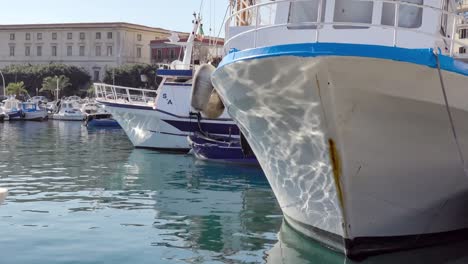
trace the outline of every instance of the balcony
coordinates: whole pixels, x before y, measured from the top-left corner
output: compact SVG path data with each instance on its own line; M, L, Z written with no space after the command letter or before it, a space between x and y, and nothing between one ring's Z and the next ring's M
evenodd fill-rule
M459 4L458 11L459 13L463 13L468 12L468 0L461 0L460 2L459 0Z

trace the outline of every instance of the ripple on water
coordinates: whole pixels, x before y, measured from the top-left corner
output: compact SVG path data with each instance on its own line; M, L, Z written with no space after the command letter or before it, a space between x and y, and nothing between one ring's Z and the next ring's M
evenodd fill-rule
M200 263L253 263L264 262L266 252L272 248L282 220L279 208L261 171L253 168L234 167L227 170L225 166L197 163L191 156L162 154L150 151L133 149L123 132L118 130L89 132L79 123L50 121L39 123L20 122L0 124L0 186L10 188L10 194L0 210L0 246L2 250L2 263L33 263L39 260L43 263L169 263L179 262Z

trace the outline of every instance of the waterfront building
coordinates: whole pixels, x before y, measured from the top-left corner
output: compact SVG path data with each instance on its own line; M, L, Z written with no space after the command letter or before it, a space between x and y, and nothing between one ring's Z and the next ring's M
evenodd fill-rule
M456 53L459 60L468 61L468 55L467 51L468 47L468 14L467 16L468 10L468 0L463 0L459 2L458 13L465 16L463 23L462 23L458 25L458 29L456 33L457 35L457 39L460 43L455 44L455 55ZM465 46L461 45L463 44L467 46Z
M184 46L176 43L183 43L187 42L188 36L181 36L181 38L175 37L177 39L172 39L172 41L167 38L152 40L150 44L151 50L151 62L155 64L158 63L163 63L165 64L170 63L175 60L181 60L184 54ZM222 57L223 53L224 39L220 38L205 37L203 38L197 38L194 43L193 58L194 62L202 63L206 62L211 59L217 57Z
M55 24L0 25L0 68L13 64L38 64L61 63L69 65L81 66L90 73L92 80L98 81L103 79L106 69L128 63L151 63L150 41L170 37L170 31L160 28L154 28L135 24L118 22L110 23L79 23Z

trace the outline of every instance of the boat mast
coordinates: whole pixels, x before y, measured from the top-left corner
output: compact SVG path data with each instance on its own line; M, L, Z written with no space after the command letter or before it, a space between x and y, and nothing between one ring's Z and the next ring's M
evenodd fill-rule
M183 63L182 67L185 69L190 69L191 62L195 37L196 33L197 33L201 23L201 16L194 13L193 28L193 29L189 36L184 54Z

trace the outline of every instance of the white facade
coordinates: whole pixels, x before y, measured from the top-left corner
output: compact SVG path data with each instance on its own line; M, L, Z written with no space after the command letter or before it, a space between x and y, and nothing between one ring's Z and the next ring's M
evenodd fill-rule
M150 41L152 40L170 35L168 30L126 23L75 23L73 24L45 24L23 25L0 25L0 68L13 64L38 64L61 63L69 65L81 66L89 72L93 81L102 80L106 69L127 63L151 63Z

